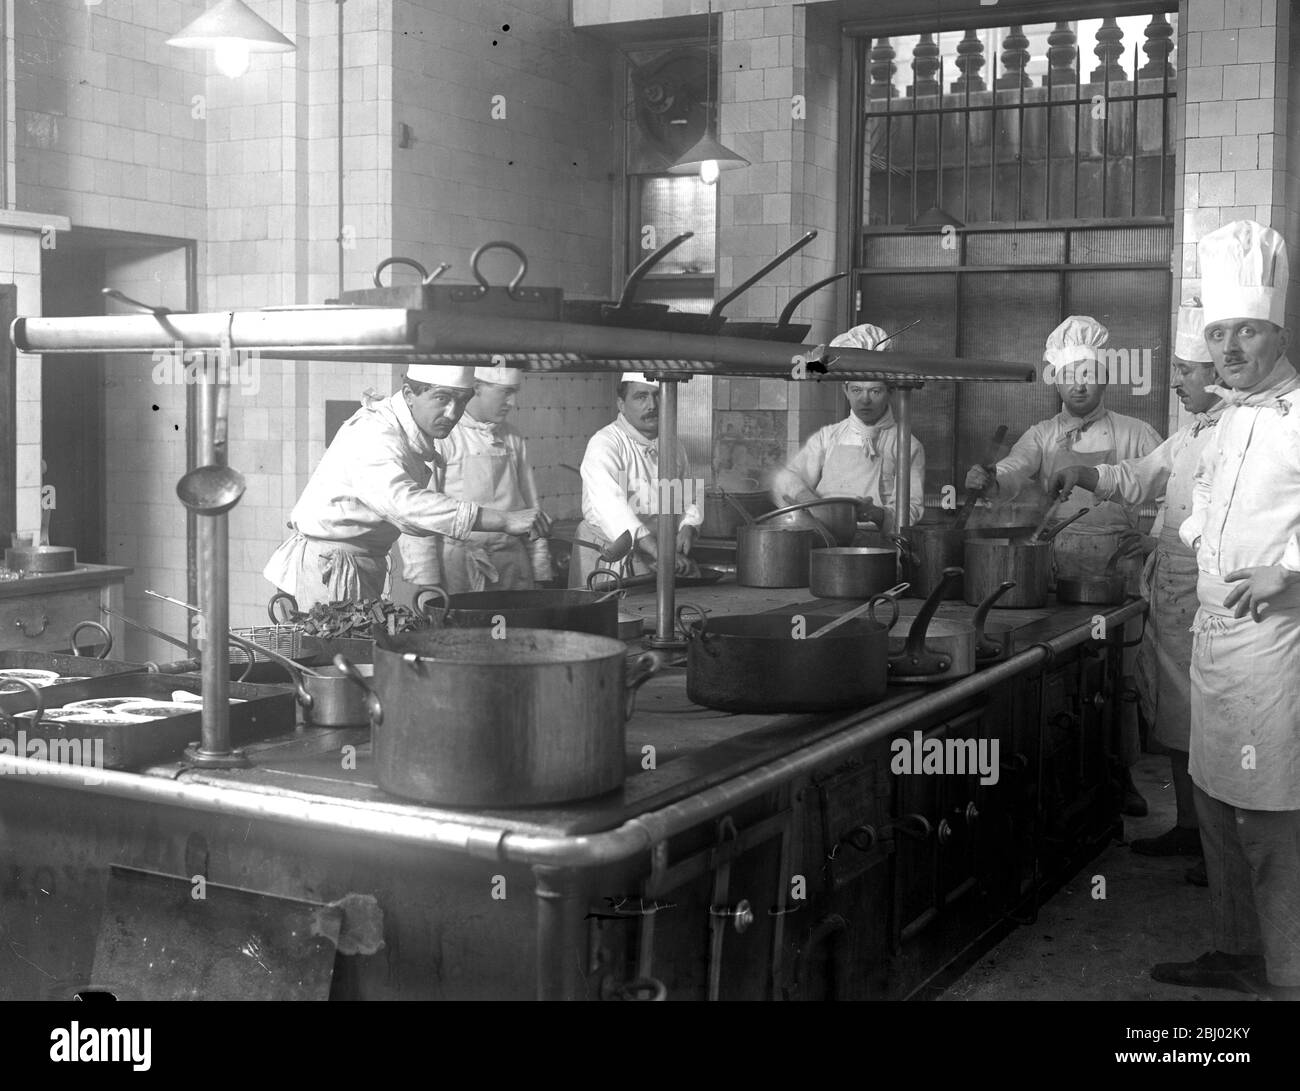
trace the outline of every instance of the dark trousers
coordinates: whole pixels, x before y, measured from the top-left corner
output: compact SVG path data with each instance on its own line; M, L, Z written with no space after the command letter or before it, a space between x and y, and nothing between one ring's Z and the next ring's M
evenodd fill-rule
M1264 811L1241 809L1212 797L1196 786L1195 798L1209 883L1215 949L1234 955L1263 955L1270 985L1300 987L1300 811Z

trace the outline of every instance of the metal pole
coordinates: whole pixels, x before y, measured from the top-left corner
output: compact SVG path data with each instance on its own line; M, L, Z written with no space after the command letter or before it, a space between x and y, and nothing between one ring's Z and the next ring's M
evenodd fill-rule
M344 292L345 272L345 212L344 189L345 162L344 151L345 99L344 42L344 5L347 0L336 0L337 4L337 122L338 138L337 142L338 232L337 244L338 280L338 293Z
M197 765L226 767L248 764L241 753L231 749L229 717L229 655L227 639L229 620L229 539L228 514L214 515L200 514L197 518L199 562L199 606L203 617L204 646L202 660L202 720L200 745L186 748L186 756ZM204 465L223 466L227 465L227 428L229 408L232 343L227 331L215 364L210 358L206 363L201 393L201 454Z
M537 998L544 1001L549 1000L569 1001L582 999L580 980L585 950L582 925L585 914L585 903L573 870L561 868L533 867L537 915Z
M658 476L656 483L658 502L657 531L658 555L656 590L656 632L647 642L654 648L682 648L686 642L676 634L675 613L675 566L677 517L666 501L668 497L677 497L684 501L687 494L686 482L676 481L678 434L678 380L659 378L660 397L658 445Z
M900 386L896 391L896 419L898 427L898 446L896 466L895 509L895 530L900 531L910 524L910 487L911 455L910 444L912 436L911 421L911 399L912 387Z

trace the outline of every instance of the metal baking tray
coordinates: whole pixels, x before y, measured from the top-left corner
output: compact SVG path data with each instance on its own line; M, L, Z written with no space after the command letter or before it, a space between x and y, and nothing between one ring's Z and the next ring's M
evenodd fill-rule
M23 730L29 743L34 740L78 739L92 742L103 739L103 767L113 769L128 769L182 758L185 746L201 739L201 710L197 705L194 713L136 724L98 725L43 721L34 727L27 719L17 719L14 728L0 720L0 738L14 738L16 730ZM229 706L231 742L236 746L294 731L295 718L294 690L290 687L229 683L229 696L245 702ZM202 682L197 676L146 673L109 675L41 690L47 707L58 707L76 701L115 696L139 696L167 700L175 689L200 694ZM36 708L29 692L0 695L0 706L10 715Z
M0 651L0 669L35 669L53 671L63 675L96 677L144 672L148 669L146 665L121 661L79 656L66 653L12 649ZM66 683L57 682L53 685L62 685Z

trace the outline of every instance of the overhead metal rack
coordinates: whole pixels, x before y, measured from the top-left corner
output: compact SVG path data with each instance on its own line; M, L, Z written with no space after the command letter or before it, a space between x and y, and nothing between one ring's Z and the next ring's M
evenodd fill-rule
M155 353L161 351L254 353L269 359L352 362L502 364L540 373L613 373L636 369L661 382L659 466L672 466L677 434L677 383L699 375L771 378L789 381L878 381L896 385L900 447L895 494L895 520L899 529L907 524L910 501L911 391L927 382L1031 382L1038 368L1023 363L792 344L783 342L502 317L472 317L457 313L341 304L184 314L138 305L143 314L98 317L18 318L10 333L18 351L37 354ZM228 617L227 517L223 514L198 518L201 558L199 605L206 619ZM218 687L205 687L200 760L227 765L231 760L228 709ZM657 583L657 627L651 646L676 647L673 567L660 565ZM220 383L229 381L229 368L210 366L217 379L201 384L204 459L212 464L221 460L211 429ZM210 633L207 677L228 678L227 642ZM657 533L660 557L674 554L675 527L671 512L659 515Z

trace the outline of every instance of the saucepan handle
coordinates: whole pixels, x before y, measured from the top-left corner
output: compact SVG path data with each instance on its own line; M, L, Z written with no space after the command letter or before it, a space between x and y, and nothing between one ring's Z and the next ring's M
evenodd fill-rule
M898 621L899 613L897 598L906 592L911 585L907 583L902 583L873 597L869 603L868 614L872 621L883 625L888 631ZM891 614L888 622L880 622L875 613L877 604L882 601L888 602L891 609Z
M399 265L407 266L414 269L420 277L423 283L428 283L430 279L428 271L421 263L414 259L400 256L394 256L385 259L377 265L373 275L373 283L376 288L382 288L381 274L390 266Z
M661 670L663 663L660 657L648 652L639 656L632 664L627 675L626 688L625 719L630 719L634 711L636 691L646 682Z
M597 568L589 574L587 581L587 589L596 593L599 589L596 585L599 579L608 577L612 582L609 591L622 589L622 580L616 572L607 568Z
M434 586L420 589L413 598L413 607L416 613L441 626L446 626L450 613L450 597L444 589L438 586ZM431 598L439 598L442 603L442 613L436 617L429 609Z
M293 615L299 613L297 601L290 593L282 591L277 591L268 602L268 617L273 624L289 624ZM283 604L287 609L283 615L277 613L277 608Z
M72 630L70 636L70 645L74 655L80 655L76 642L77 634L84 628L91 628L98 631L106 640L103 650L96 654L94 658L103 659L107 658L113 647L113 635L103 624L90 619L79 622Z
M342 653L334 655L333 663L345 676L362 689L365 694L372 728L380 726L383 721L383 708L378 694L372 690L365 677Z
M677 608L676 615L678 626L688 641L699 637L702 643L707 644L706 637L707 613L703 608L691 603L680 603ZM696 620L690 622L689 617L693 614Z
M32 695L36 703L35 715L32 721L33 728L41 722L45 709L41 687L36 686L26 679L17 678L9 680L25 688ZM0 718L11 730L18 731L17 725L14 720L4 708L0 705Z

